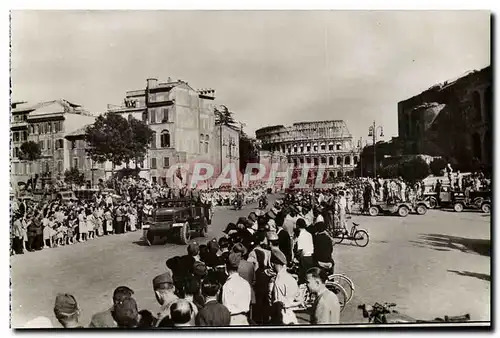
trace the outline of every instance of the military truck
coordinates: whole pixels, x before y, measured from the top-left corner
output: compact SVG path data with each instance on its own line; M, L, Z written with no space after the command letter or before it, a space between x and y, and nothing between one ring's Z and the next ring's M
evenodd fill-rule
M157 238L176 241L182 244L187 244L193 235L197 235L203 237L207 236L208 226L211 224L212 216L208 206L200 203L196 203L190 199L161 199L157 201L156 207L152 210L151 215L146 215L143 227L143 238L149 246L154 244Z

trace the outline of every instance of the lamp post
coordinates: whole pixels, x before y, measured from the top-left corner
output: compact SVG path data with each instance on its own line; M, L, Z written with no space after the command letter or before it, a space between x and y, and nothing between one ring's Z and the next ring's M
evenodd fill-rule
M384 137L383 128L381 125L377 126L375 121L373 121L373 125L369 127L369 131L368 136L374 137L373 138L373 177L376 178L376 148L377 132L380 127L380 137Z
M363 139L361 136L358 142L359 159L360 163L360 172L359 177L363 177L363 166L362 157L363 143Z

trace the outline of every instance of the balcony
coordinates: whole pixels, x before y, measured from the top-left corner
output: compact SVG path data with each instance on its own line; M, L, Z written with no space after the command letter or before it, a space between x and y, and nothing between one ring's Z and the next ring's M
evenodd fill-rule
M28 126L28 122L26 121L12 121L11 124L11 128L27 128Z

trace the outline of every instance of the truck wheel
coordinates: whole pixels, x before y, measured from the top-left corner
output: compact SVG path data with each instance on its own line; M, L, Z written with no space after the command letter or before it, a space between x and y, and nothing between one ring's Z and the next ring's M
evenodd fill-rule
M432 197L432 198L429 199L429 205L431 209L433 209L437 207L437 201L436 199Z
M418 215L422 215L426 214L427 210L426 206L421 204L417 206L416 211Z
M401 217L405 217L409 214L409 210L408 207L407 207L403 205L404 206L401 206L398 210L398 215Z
M191 238L191 232L189 222L186 222L183 226L179 228L179 237L181 244L187 244Z
M488 203L483 203L485 204L482 204L481 208L482 212L486 213L490 213L491 207L492 206Z
M155 237L151 232L148 232L145 238L146 238L146 241L148 245L149 246L153 245Z
M462 212L464 208L463 204L461 203L455 203L454 206L454 211L457 212Z
M369 215L372 216L377 216L379 213L379 209L376 207L373 206L369 208Z
M204 216L203 221L200 225L201 226L200 231L200 237L207 237L207 226L208 222L206 218Z

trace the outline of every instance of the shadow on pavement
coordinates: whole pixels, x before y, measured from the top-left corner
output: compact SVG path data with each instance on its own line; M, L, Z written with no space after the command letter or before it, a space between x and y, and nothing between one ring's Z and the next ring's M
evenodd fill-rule
M148 244L144 241L140 240L138 241L134 241L133 244L135 244L139 246L148 246Z
M462 276L473 277L490 282L491 280L491 276L486 274L477 273L466 271L448 270L446 271L451 272L452 272Z
M487 239L476 239L459 237L439 234L423 234L425 235L420 235L421 239L420 241L411 241L415 246L422 247L429 247L438 251L445 251L458 250L465 253L469 253L474 252L480 255L491 257L491 240Z

